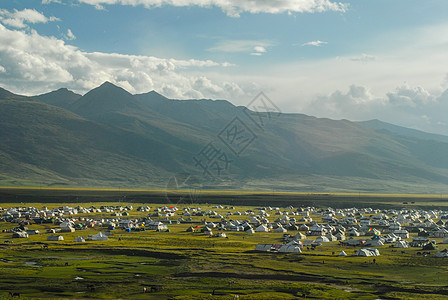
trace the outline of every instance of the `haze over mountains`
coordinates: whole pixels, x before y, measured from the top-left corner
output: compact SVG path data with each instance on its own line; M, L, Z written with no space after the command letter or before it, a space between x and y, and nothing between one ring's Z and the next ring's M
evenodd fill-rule
M144 188L164 188L173 174L186 173L195 175L205 188L218 188L276 190L289 190L309 192L353 191L386 192L416 192L443 193L448 191L448 137L405 128L375 120L357 123L344 120L321 119L301 114L278 114L269 110L249 111L243 107L237 107L224 100L171 100L153 91L145 94L133 95L108 81L83 96L64 89L32 97L19 96L0 88L0 185L99 187Z

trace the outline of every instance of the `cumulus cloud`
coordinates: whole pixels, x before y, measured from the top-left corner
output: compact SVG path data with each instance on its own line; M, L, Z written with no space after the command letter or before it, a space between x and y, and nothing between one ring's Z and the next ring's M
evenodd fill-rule
M314 41L307 42L301 45L304 46L314 46L318 47L322 45L327 44L328 42L318 40Z
M423 88L421 87L412 87L406 84L396 88L396 90L387 94L388 101L393 105L398 106L415 108L421 105L425 105L435 100L435 97Z
M346 92L337 90L327 95L318 96L310 102L304 110L307 113L322 117L328 117L336 119L362 120L379 119L383 121L407 127L442 134L448 134L448 126L446 121L446 117L448 109L448 89L441 94L433 93L419 86L412 86L405 84L398 87L393 91L389 92L382 96L373 95L366 86L351 85Z
M224 1L210 0L77 0L80 2L92 5L96 7L103 7L103 5L111 5L115 4L136 6L141 5L149 9L166 5L182 7L188 6L211 7L218 7L229 16L234 17L239 17L241 13L268 13L272 14L289 13L295 12L300 13L311 13L331 11L344 12L348 9L348 4L326 0L272 0L268 1L264 0L254 0L250 1L244 0L228 0Z
M20 11L15 9L13 12L11 12L5 9L0 9L0 22L8 26L18 28L23 28L27 27L26 23L34 24L39 23L45 23L50 22L57 21L61 20L55 17L51 17L47 18L46 16L39 12L33 9L25 9Z
M221 69L231 65L208 60L188 60L164 59L150 56L128 55L114 53L86 52L67 44L63 40L52 37L42 36L33 30L29 32L9 29L0 24L0 60L2 64L0 71L0 80L4 88L17 92L32 94L40 93L61 87L66 87L82 93L101 84L105 81L111 81L134 93L140 93L155 89L168 97L177 98L224 98L231 99L241 93L242 89L236 82L212 79L205 76L204 68ZM203 75L198 76L193 73L199 69Z

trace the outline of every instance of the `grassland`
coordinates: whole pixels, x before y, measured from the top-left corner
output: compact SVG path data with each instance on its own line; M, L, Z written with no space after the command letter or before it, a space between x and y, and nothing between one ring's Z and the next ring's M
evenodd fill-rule
M319 193L264 191L204 190L197 190L193 198L189 195L191 190L183 190L169 191L162 189L153 189L89 188L61 188L39 187L0 187L0 202L5 203L37 202L54 203L117 202L144 203L174 204L211 203L233 205L244 203L248 205L277 206L308 206L342 208L347 207L405 208L443 209L448 206L448 194L419 194L389 193Z
M241 299L414 299L448 299L448 259L434 258L434 251L427 257L417 255L421 248L395 249L384 246L379 248L381 253L374 264L372 258L350 257L357 248L340 246L337 242L326 243L315 250L304 249L303 254L258 253L253 251L257 243L282 243L282 234L273 232L251 234L226 231L228 239L207 237L200 233L185 232L191 224L171 224L168 232L147 231L141 232L127 232L119 229L112 231L108 241L79 243L72 242L76 236L84 236L106 230L106 228L91 228L63 234L65 241L49 242L45 230L58 226L51 224L34 224L27 227L43 232L25 239L11 239L11 233L0 233L0 297L8 298L8 292L20 292L22 297L29 298L179 299L233 299L236 294ZM115 194L111 191L79 191L79 195L69 195L75 200L81 198L94 200L76 205L89 206L138 204L119 193L120 202L97 202ZM48 202L20 203L20 206L48 207L73 206L73 203L58 203ZM403 205L401 197L383 200L385 205ZM97 213L93 215L77 215L76 217L111 218L110 213ZM147 213L134 210L130 211L130 218L146 217ZM10 229L18 224L1 222L0 229ZM242 211L256 207L238 205L235 210ZM53 194L54 198L65 199L67 191L60 191L64 194ZM2 201L2 208L15 207L18 203L6 203ZM196 204L205 210L212 209L213 204ZM205 218L209 221L217 220L204 216L192 218L197 222ZM427 205L437 204L437 198L428 198ZM28 191L15 192L19 201ZM274 205L283 201L269 195ZM180 209L193 204L179 203L175 205ZM349 257L336 256L342 250L346 251ZM213 209L224 215L229 209ZM150 204L150 198L145 203L153 208L161 204ZM50 196L42 192L40 200ZM235 218L244 220L245 216L229 216ZM312 215L313 219L319 220L319 216ZM414 206L421 199L416 197ZM448 247L442 243L440 249ZM301 205L296 198L296 206ZM145 286L148 292L142 293ZM239 195L230 195L239 199ZM155 291L149 292L152 286Z

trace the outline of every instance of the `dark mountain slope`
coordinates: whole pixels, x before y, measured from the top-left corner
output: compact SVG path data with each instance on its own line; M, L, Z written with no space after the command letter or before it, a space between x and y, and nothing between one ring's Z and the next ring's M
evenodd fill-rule
M389 131L373 129L346 120L340 121L312 117L300 114L284 114L274 117L262 114L265 124L260 128L239 108L226 101L198 100L170 100L154 92L134 96L110 83L106 83L75 100L75 95L63 90L35 97L43 102L0 90L0 140L0 161L3 167L0 173L0 181L19 184L42 181L52 185L62 184L92 186L164 187L170 175L177 173L192 173L202 178L206 187L257 188L272 188L271 183L289 189L354 191L381 191L413 187L417 191L448 189L448 161L445 157L448 149L448 143L397 134ZM207 177L194 158L211 143L221 154L226 153L229 160L227 169L214 179ZM230 149L238 144L230 144L235 117L243 123L253 141L244 146L244 150L236 154ZM57 99L51 106L45 103L50 98ZM70 102L66 109L57 107Z
M80 98L81 98L81 95L75 93L65 88L63 88L44 94L38 95L33 97L33 98L45 103L51 105L63 108L67 108L69 107Z

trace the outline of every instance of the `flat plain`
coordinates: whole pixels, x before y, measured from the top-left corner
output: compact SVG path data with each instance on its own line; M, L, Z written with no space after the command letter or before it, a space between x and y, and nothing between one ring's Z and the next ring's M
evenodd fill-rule
M64 241L47 241L47 230L60 227L52 223L36 224L31 221L27 229L41 232L26 239L13 238L10 232L0 232L0 297L8 298L9 293L20 293L22 298L44 298L167 299L235 299L236 294L240 299L441 299L448 298L448 258L435 258L435 249L426 256L419 255L421 248L413 247L402 249L390 248L388 244L378 247L381 255L377 257L358 257L352 256L360 247L343 246L337 241L322 244L314 249L304 247L302 253L254 252L256 244L284 244L283 233L265 232L224 231L227 238L210 237L200 232L186 232L190 226L204 228L204 222L217 222L221 220L212 215L190 216L190 222L177 224L185 208L201 208L203 212L213 211L229 220L245 220L247 215L226 215L230 212L257 211L266 206L279 207L279 211L293 211L301 207L312 206L323 209L330 207L373 207L403 209L445 209L447 204L442 195L371 195L301 194L218 192L203 192L194 204L187 197L176 199L168 197L161 191L135 191L16 189L4 189L0 192L3 210L13 207L45 207L49 209L66 206L99 207L133 207L123 219L144 219L158 207L175 207L179 210L171 217L150 217L167 225L169 230L126 231L120 228L94 227L63 233ZM80 223L87 219L105 220L114 218L109 211L68 216ZM101 232L111 232L107 241L74 242L75 237L92 235ZM1 222L0 228L5 231L13 229L17 223ZM448 245L442 244L443 238L434 238L439 246L438 251L445 249ZM322 215L310 213L313 220L322 223ZM150 206L150 212L136 211L138 206ZM278 217L273 209L268 218L272 221ZM347 257L337 256L343 250L347 253ZM299 231L287 231L292 236ZM305 240L312 240L317 237L308 236ZM411 233L410 240L417 235ZM212 228L214 233L222 232Z

